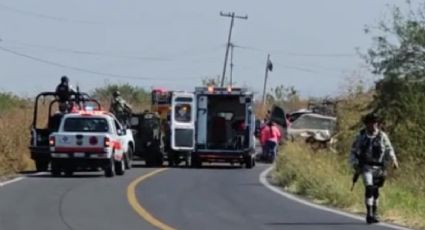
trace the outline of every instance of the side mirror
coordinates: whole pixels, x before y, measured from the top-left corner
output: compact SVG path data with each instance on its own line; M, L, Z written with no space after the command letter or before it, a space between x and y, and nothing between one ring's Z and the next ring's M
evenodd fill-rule
M117 129L117 134L120 136L126 135L126 130L124 129L119 129L118 131Z

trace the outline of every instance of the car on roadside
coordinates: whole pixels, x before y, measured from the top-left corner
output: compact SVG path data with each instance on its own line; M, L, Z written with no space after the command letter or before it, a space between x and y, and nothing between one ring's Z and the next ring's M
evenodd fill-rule
M103 169L106 177L112 177L115 175L123 175L126 169L130 169L135 147L132 131L124 129L115 116L109 112L101 111L79 111L74 113L65 114L57 132L50 134L49 139L49 143L51 155L51 172L53 176L60 176L63 171L67 176L71 176L76 171L89 171Z
M316 139L325 141L330 140L333 135L335 131L336 125L336 117L328 116L312 113L305 113L293 122L288 128L288 135L289 139L293 140L299 138L299 137L304 138L314 137Z
M310 114L314 112L311 110L305 109L301 109L290 113L287 115L288 119L288 121L292 123L293 122L303 115L304 114Z

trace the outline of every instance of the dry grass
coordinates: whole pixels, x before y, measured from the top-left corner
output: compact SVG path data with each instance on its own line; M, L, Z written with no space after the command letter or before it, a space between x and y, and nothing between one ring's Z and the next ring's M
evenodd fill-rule
M0 176L25 170L34 169L33 161L30 158L28 147L30 140L30 127L32 119L32 109L15 108L3 113L0 116L0 154L1 152L0 161Z
M310 198L322 203L345 209L357 213L364 213L363 200L363 186L360 179L353 192L350 191L352 175L347 163L346 156L339 156L328 151L314 152L304 145L295 143L289 143L283 150L277 160L276 165L277 165L274 177L279 184L290 191ZM424 173L414 173L422 168L413 168L411 164L401 165L399 172L391 171L388 179L382 191L380 200L381 204L380 209L381 215L384 220L423 229L425 229L425 204Z

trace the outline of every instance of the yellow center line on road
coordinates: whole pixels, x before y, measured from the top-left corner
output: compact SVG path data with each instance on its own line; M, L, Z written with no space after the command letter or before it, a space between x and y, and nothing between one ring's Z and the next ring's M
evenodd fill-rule
M145 209L138 200L136 194L136 188L140 182L141 182L153 176L166 170L168 169L164 168L162 169L158 169L153 171L138 178L131 182L127 188L127 195L128 201L131 206L138 215L139 215L149 223L159 229L164 230L175 230L177 229L173 228L162 222L156 218Z

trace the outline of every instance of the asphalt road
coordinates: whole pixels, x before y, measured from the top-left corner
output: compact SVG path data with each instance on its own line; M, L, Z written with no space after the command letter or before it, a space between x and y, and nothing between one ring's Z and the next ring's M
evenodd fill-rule
M367 226L364 222L309 207L283 197L264 187L258 180L259 175L267 166L259 165L253 169L247 169L223 167L214 167L199 169L172 168L161 172L138 183L135 188L135 193L138 203L150 217L146 220L130 204L128 196L128 187L133 181L156 169L136 168L129 171L123 177L104 178L102 173L83 173L71 178L53 178L47 175L33 176L12 184L0 187L0 230L78 230L155 229L151 223L153 218L174 229L295 229L299 230L318 229L345 229L349 230L368 229L389 229L379 225Z

